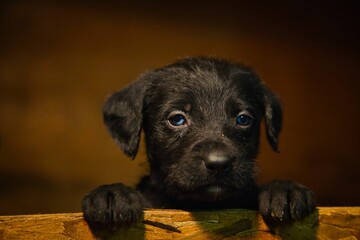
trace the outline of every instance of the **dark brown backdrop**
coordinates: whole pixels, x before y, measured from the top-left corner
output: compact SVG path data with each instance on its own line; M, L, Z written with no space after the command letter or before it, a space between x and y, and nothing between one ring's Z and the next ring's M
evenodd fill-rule
M181 57L192 55L210 55L241 61L255 68L264 81L282 97L285 109L284 128L280 139L281 154L272 153L267 143L263 140L259 163L262 172L259 177L260 183L276 178L296 180L314 189L320 205L360 205L359 113L360 23L359 1L311 1L299 3L299 1L265 1L261 4L256 1L207 1L194 3L190 1L140 3L134 0L132 4L116 3L121 1L104 1L100 3L93 1L14 1L1 4L0 52L0 214L14 214L79 211L81 198L87 191L100 184L118 182L133 185L146 170L145 156L143 147L135 161L128 160L113 143L102 124L100 109L105 96L134 80L142 71L169 63Z

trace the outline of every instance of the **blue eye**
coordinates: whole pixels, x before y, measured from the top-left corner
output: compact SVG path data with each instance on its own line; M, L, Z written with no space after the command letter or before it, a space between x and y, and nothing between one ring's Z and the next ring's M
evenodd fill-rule
M250 116L243 114L239 115L238 115L236 119L237 126L238 125L243 126L247 126L251 124L252 120L252 118Z
M177 114L173 116L168 119L168 121L171 125L176 127L181 126L186 124L186 120L184 116L180 114Z

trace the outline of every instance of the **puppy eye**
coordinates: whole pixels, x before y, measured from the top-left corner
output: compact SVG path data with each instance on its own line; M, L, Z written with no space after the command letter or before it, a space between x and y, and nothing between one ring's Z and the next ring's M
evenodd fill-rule
M237 116L236 121L237 125L242 126L248 126L250 125L252 121L252 117L248 116L250 115L243 114L241 114Z
M177 127L184 125L187 123L185 116L184 116L181 114L177 114L173 116L168 119L168 121L172 126Z

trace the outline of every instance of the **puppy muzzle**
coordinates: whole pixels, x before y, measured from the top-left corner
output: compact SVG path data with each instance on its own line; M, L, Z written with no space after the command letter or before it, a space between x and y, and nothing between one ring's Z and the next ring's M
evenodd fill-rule
M230 171L233 167L233 163L236 158L232 147L222 141L210 140L205 140L200 142L199 142L193 146L192 151L196 157L202 161L203 165L209 172L214 173L221 174Z
M231 157L228 153L220 151L211 151L208 155L208 156L203 159L203 163L206 168L212 172L221 173L227 172L232 169L233 165L232 164L235 159L234 157Z

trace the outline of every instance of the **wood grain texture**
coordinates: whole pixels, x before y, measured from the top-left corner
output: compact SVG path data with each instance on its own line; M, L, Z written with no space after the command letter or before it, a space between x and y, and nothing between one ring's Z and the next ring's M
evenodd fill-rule
M209 211L189 212L177 210L171 210L149 209L144 211L143 217L136 225L111 232L98 231L94 233L90 230L81 213L47 214L10 216L0 216L0 239L99 239L147 239L151 240L172 239L192 240L203 239L224 239L228 240L239 239L354 239L360 239L360 207L320 207L316 212L303 221L274 227L269 227L257 212L248 210L236 209Z

